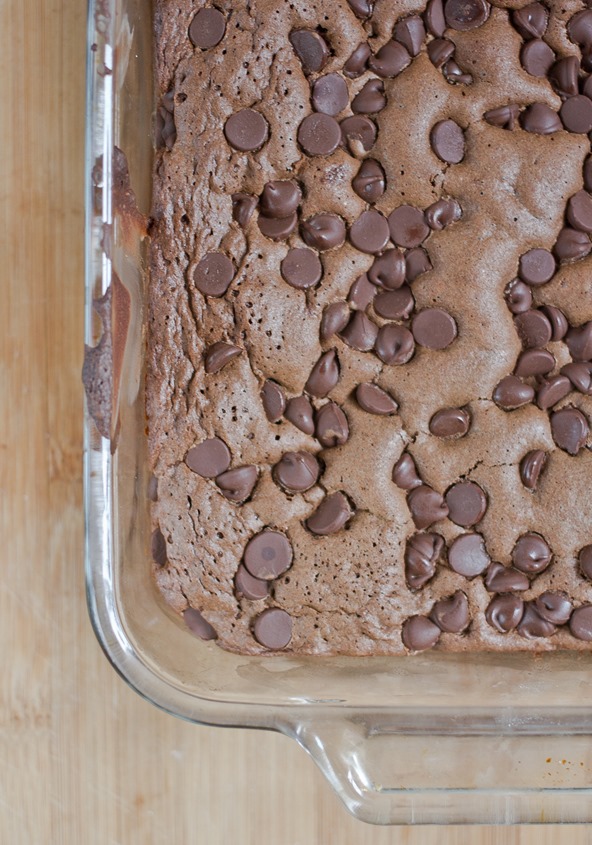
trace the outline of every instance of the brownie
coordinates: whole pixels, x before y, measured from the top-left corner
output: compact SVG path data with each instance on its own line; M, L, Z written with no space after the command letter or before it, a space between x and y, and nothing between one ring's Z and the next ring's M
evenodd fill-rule
M592 11L578 0L545 4L478 0L315 0L253 0L249 3L155 0L156 144L151 235L146 391L151 469L152 565L159 591L194 634L243 654L389 655L421 651L537 651L590 648L592 640L592 295L592 158Z

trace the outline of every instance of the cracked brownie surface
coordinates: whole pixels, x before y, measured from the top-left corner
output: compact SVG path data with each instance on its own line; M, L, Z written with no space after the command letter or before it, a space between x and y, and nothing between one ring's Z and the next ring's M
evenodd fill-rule
M592 169L589 134L592 124L592 13L579 1L539 3L432 0L428 3L345 0L234 3L157 0L155 14L157 141L151 232L147 377L154 575L160 591L195 634L236 652L379 655L434 649L447 651L588 649L592 640L592 436L592 284Z

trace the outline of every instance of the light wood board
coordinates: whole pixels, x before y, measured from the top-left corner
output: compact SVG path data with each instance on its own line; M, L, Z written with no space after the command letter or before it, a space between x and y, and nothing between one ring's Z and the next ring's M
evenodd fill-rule
M9 845L187 845L194 843L257 845L385 845L389 843L440 845L469 842L473 845L580 845L592 842L592 828L452 828L378 829L350 819L306 755L286 738L268 733L197 728L160 713L129 690L108 665L90 631L83 591L81 485L82 241L83 112L85 3L80 0L0 0L0 78L3 91L0 121L0 397L0 479L2 570L0 581L0 637L4 662L0 687L0 842Z

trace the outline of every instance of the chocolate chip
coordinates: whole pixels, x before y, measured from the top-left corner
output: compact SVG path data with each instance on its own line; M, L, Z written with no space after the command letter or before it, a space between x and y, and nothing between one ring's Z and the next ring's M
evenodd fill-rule
M323 398L334 388L339 379L339 363L336 350L332 349L323 353L313 368L305 385L305 390L312 395L318 398Z
M553 439L557 446L571 455L575 456L585 444L590 431L588 421L584 415L579 409L570 406L553 413L551 417L551 430Z
M512 560L516 569L529 575L534 575L538 574L548 567L552 559L552 552L548 545L542 536L533 532L529 532L519 538L512 551Z
M540 286L545 284L551 280L556 270L556 263L552 254L547 250L539 248L535 248L528 251L521 256L519 260L519 275L522 280L529 285L534 286Z
M563 593L550 591L546 591L538 597L534 603L534 607L541 618L555 625L562 625L568 622L573 608L572 601Z
M451 544L448 551L448 562L452 570L467 578L473 578L483 573L488 567L490 563L490 557L486 549L482 535L477 533L459 535Z
M300 290L307 289L316 285L321 280L323 269L319 256L312 250L305 248L295 248L289 250L287 254L281 263L280 268L281 274L284 280L293 287Z
M235 502L242 502L250 496L257 481L258 473L256 467L251 465L245 465L227 471L216 477L216 484L228 500Z
M463 130L456 122L451 119L446 119L435 124L430 133L430 142L433 152L443 161L450 164L458 164L463 160L465 153L465 139Z
M152 558L157 565L161 567L165 566L167 562L167 554L166 541L159 527L152 532L151 541L151 552Z
M461 84L468 85L473 82L473 78L471 74L464 72L454 59L450 59L443 65L443 72L447 81L452 84Z
M520 113L520 106L516 104L509 104L487 111L484 115L485 121L491 125L509 130L513 130Z
M511 14L512 18L512 23L524 39L541 38L547 29L548 13L545 7L540 2L534 2L519 9L513 10Z
M297 136L299 144L308 155L328 156L336 150L341 140L341 130L339 125L333 117L319 112L306 117L299 126Z
M288 400L284 416L288 420L307 435L313 435L315 429L313 420L314 414L314 409L308 397L304 396L299 396Z
M525 602L523 616L517 627L517 633L523 637L529 639L552 636L557 630L555 625L541 617L534 602Z
M492 562L488 568L484 579L484 583L488 592L507 593L505 592L524 591L530 588L530 582L526 575L512 567L506 567L500 563L496 562Z
M316 535L323 536L330 535L336 533L342 529L353 515L353 511L347 498L342 492L336 492L326 497L321 503L313 514L307 519L305 524L309 531Z
M557 240L554 247L554 252L558 260L562 263L566 263L578 260L588 255L592 248L592 244L587 234L569 227L564 227L559 233Z
M589 580L592 581L592 545L585 545L580 551L578 557L578 561L581 573Z
M522 113L520 117L522 128L526 131L531 133L545 135L553 133L562 130L562 123L556 112L547 105L543 103L534 103L526 108Z
M426 37L426 33L423 21L418 15L412 15L398 21L394 28L394 38L404 46L411 56L417 56Z
M493 401L500 407L505 410L513 410L523 406L529 403L534 399L535 393L534 388L527 384L525 384L515 376L507 376L498 383L493 393Z
M427 47L428 55L432 63L436 68L440 68L454 55L455 49L455 44L448 39L442 38L431 40Z
M224 133L228 142L234 149L244 152L257 150L266 142L269 132L269 127L265 118L258 112L250 108L246 108L231 115L227 120L224 127Z
M572 391L572 385L568 378L564 375L555 375L543 381L537 392L537 405L542 410L547 410L555 405L567 396Z
M278 422L282 417L286 407L286 400L284 392L279 385L272 381L266 380L261 391L261 398L263 406L267 419L271 422Z
M550 323L552 332L551 340L555 342L563 339L569 327L568 321L563 313L559 309L554 306L544 305L540 309L546 316Z
M349 440L349 426L347 418L341 407L334 402L330 401L321 407L316 415L315 430L315 436L324 448L331 448L344 445Z
M207 7L199 10L192 20L189 29L189 38L194 46L203 50L209 49L219 44L224 36L226 27L226 23L224 15L216 7Z
M189 450L186 455L185 462L188 468L202 477L207 478L214 478L224 472L229 468L231 461L231 455L229 450L225 443L219 438L215 437L206 440Z
M304 29L291 31L289 38L294 50L302 65L303 70L305 74L316 73L320 72L327 62L330 54L328 46L322 36L317 32Z
M316 248L320 251L324 251L339 247L345 242L346 231L344 222L340 217L334 214L324 213L320 213L301 223L301 234L303 239L308 246Z
M568 221L572 227L581 231L589 233L592 232L592 197L588 192L581 190L570 198L568 202L566 215Z
M359 406L365 411L372 414L381 415L391 415L397 412L398 408L398 404L392 396L374 384L370 383L362 383L357 386L355 395Z
M391 213L388 219L391 236L394 242L399 246L405 248L411 248L419 246L429 234L430 230L426 222L423 212L413 206L407 205L402 205Z
M214 628L207 621L198 610L190 607L183 612L184 621L187 627L194 635L203 640L212 640L217 639L217 634Z
M588 191L592 191L592 156L588 156L584 162L583 174L584 178L584 188ZM592 96L592 89L589 94ZM587 78L592 80L592 77Z
M407 502L415 527L421 530L427 528L435 522L446 518L448 514L448 508L442 495L427 485L423 484L412 489L407 495Z
M429 425L429 430L433 435L443 439L457 439L466 435L470 428L471 420L469 413L464 408L443 408L435 413L430 420Z
M541 472L543 471L547 461L547 454L541 450L532 450L527 453L520 462L520 475L522 482L527 489L536 490Z
M522 377L527 377L539 375L545 375L553 370L556 362L553 355L545 349L530 349L520 354L515 369L515 375Z
M321 321L320 330L320 340L326 340L343 329L349 320L350 316L350 310L345 302L336 302L327 306L324 311Z
M419 476L415 462L412 456L407 452L404 451L393 467L392 476L392 480L399 488L407 491L419 486L423 483Z
M561 368L561 374L566 375L572 384L577 390L585 395L592 395L592 364L579 362L580 363L570 363Z
M487 509L487 499L485 493L479 485L471 481L463 481L451 486L444 497L449 510L449 519L462 527L470 527L481 521Z
M412 312L415 306L415 302L411 291L408 285L404 284L397 290L382 292L376 296L373 303L374 309L378 315L386 319L392 320L407 319Z
M375 351L378 356L384 363L392 365L401 365L407 363L413 356L415 349L415 345L413 336L409 330L403 326L395 324L387 324L379 329L375 345Z
M414 652L422 651L431 648L437 644L441 634L440 628L427 617L418 615L408 619L403 623L401 636L403 644L409 651Z
M520 53L520 59L522 66L526 72L533 76L545 79L555 61L555 54L549 45L541 39L532 39L524 44Z
M293 552L292 547L288 539L283 533L266 528L251 538L246 545L244 553L244 564L248 571L253 577L267 581L274 580L286 572L292 566Z
M221 253L210 252L199 262L194 271L193 277L196 288L205 296L220 297L225 294L233 279L235 274L233 263L227 256Z
M446 21L444 15L444 9L442 0L428 0L425 13L425 23L428 32L435 37L442 37L446 28Z
M240 355L243 350L239 347L233 344L228 343L221 341L217 341L206 349L204 367L206 374L214 374L220 371L232 360Z
M512 595L500 595L494 597L488 606L485 613L486 619L489 625L501 633L507 633L515 629L521 621L524 611L524 602L519 597Z
M378 334L378 326L372 321L361 311L355 311L352 316L346 327L341 331L340 336L345 343L354 349L361 351L370 351L373 347Z
M552 335L552 328L549 320L542 311L532 309L519 314L514 319L514 324L522 343L525 348L534 348L543 347L550 342Z
M373 254L379 253L383 251L389 239L389 226L386 220L381 213L373 209L370 209L362 213L352 225L349 231L349 237L351 242L354 247L364 253Z
M422 587L435 575L437 563L441 556L444 546L444 540L440 535L433 533L414 534L407 542L404 555L406 583L411 590L416 590Z
M444 11L446 22L449 27L458 31L466 31L475 29L483 25L489 16L490 10L490 4L484 0L448 0L445 4Z
M273 471L274 479L286 490L290 492L304 492L316 484L320 473L320 469L317 459L310 452L300 451L298 452L286 452L275 466Z
M428 349L440 350L449 346L457 336L457 328L454 318L447 312L438 308L429 308L421 311L415 315L412 324L413 337L418 344Z
M351 154L360 157L373 148L377 135L377 129L375 124L370 118L358 115L346 118L340 122L341 138L341 143L346 146Z
M344 74L351 78L356 78L360 76L366 71L368 60L371 55L371 50L367 42L361 42L356 48L345 63L343 70Z
M465 630L468 626L470 621L469 606L467 597L463 592L459 591L449 597L441 599L434 604L430 613L430 618L443 632L457 634Z
M377 79L372 79L367 82L355 96L352 101L351 106L353 114L372 114L377 113L384 109L387 103L386 97L384 91L384 85L382 81Z
M292 629L293 625L291 616L285 611L279 608L268 608L261 613L254 621L253 632L255 638L260 644L266 648L274 650L279 650L284 648L290 643L292 636Z
M573 43L583 46L589 46L592 42L592 10L586 9L575 14L570 20L567 25L567 30L569 37Z
M515 314L525 313L531 307L532 301L532 293L530 287L518 279L515 279L507 286L504 293L506 302L510 311Z
M572 614L569 625L572 635L576 638L583 641L592 641L592 605L587 604L581 606L575 610Z
M573 133L586 134L592 130L592 100L583 95L577 95L566 100L562 105L559 113L564 127L569 131Z
M393 290L401 287L405 283L406 267L405 255L397 249L389 249L376 259L367 273L370 282L388 290Z
M576 56L568 56L561 59L554 64L549 73L549 79L555 91L560 95L564 97L570 97L578 94L579 90L578 86L579 76L579 63Z
M363 20L371 16L373 12L374 4L374 0L347 0L349 6L357 17Z
M570 327L565 336L564 341L568 348L573 361L578 362L587 362L592 360L592 321L588 321L580 326L576 326Z
M416 247L408 250L405 256L405 278L410 284L421 275L434 268L428 254L424 248L420 247Z
M232 203L232 209L233 219L244 229L247 227L257 204L257 198L248 194L239 192L231 195Z
M298 215L295 213L285 218L277 218L267 217L261 214L258 217L258 225L261 232L264 236L276 241L285 240L293 233L296 228L298 221Z
M462 211L460 206L456 200L451 200L441 199L434 203L425 210L425 219L430 229L438 231L442 230L462 218Z
M384 193L386 189L386 180L384 171L381 165L373 159L365 159L361 164L357 174L352 181L352 186L357 195L367 202L372 203L376 202Z
M365 311L374 299L377 291L376 287L369 281L367 275L364 274L354 281L348 294L348 301L353 308Z
M393 78L400 74L410 63L411 58L407 50L402 44L395 40L390 40L381 47L376 54L370 57L368 64L369 68L381 78Z
M244 565L240 563L235 576L235 593L238 598L243 598L254 601L266 599L269 594L270 587L269 582L252 576Z
M313 83L311 98L313 108L318 112L333 116L338 114L345 109L349 101L349 94L347 85L344 79L337 73L331 73L320 77Z
M260 207L261 211L266 217L279 218L284 218L289 217L296 212L302 199L302 193L299 187L295 182L288 180L276 180L265 183L260 199Z

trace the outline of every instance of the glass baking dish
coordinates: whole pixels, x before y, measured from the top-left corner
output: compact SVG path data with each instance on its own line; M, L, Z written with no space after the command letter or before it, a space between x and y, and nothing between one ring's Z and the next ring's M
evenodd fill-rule
M151 196L152 136L152 24L149 0L91 0L89 8L86 137L86 344L95 347L104 329L93 303L108 291L116 274L129 294L129 322L124 350L105 379L112 389L110 428L101 436L87 408L85 427L86 578L89 610L96 634L111 664L134 689L165 711L196 723L274 729L294 738L314 759L349 810L361 820L383 824L592 822L592 677L587 653L513 654L424 654L407 658L306 658L293 656L245 657L224 652L214 644L197 641L166 608L153 585L149 561L149 509L143 383L145 345L143 244L144 226L127 193L122 201L119 148L125 152L137 205L147 215ZM121 316L114 310L106 329L115 338L121 336Z

